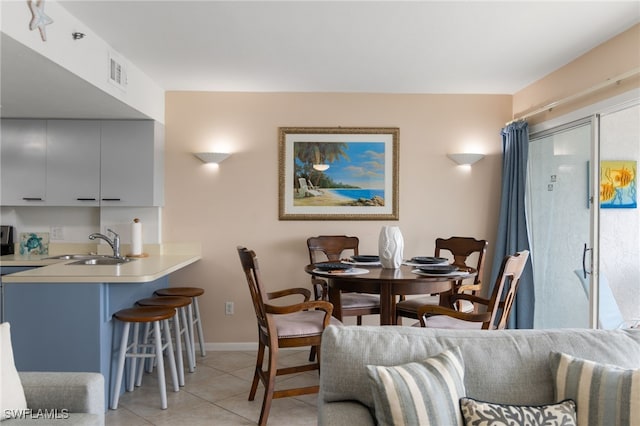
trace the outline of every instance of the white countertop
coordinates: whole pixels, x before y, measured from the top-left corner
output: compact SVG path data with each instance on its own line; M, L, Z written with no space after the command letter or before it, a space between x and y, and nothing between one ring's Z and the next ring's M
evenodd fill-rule
M156 280L187 266L201 259L200 254L191 252L186 254L175 253L167 254L151 254L147 257L139 258L120 265L69 265L76 260L44 259L49 256L30 256L10 255L0 256L0 266L6 267L17 266L33 266L34 269L2 276L3 283L99 283L105 282L116 283L142 283Z

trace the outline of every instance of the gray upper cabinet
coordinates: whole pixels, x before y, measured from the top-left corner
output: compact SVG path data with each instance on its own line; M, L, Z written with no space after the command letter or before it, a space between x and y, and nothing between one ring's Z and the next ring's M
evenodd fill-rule
M45 184L46 180L46 120L3 119L1 127L0 154L0 173L1 201L2 205L22 206L27 205L44 205L46 198Z
M101 122L101 206L163 206L164 133L161 125L153 121L136 121L115 120Z
M0 157L1 205L12 206L36 205L47 206L163 206L164 132L163 126L153 121L134 120L51 120L3 119L1 129Z
M98 206L100 194L100 122L89 120L48 120L47 125L47 165L46 204L52 206Z

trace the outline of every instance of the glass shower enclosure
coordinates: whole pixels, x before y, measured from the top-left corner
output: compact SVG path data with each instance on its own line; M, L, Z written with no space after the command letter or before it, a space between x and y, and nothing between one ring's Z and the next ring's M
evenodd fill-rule
M534 322L534 328L589 327L589 276L585 278L583 269L591 270L593 205L590 201L591 193L589 181L592 158L592 139L595 125L591 117L530 136L528 172L528 184L526 202L536 299Z
M636 98L624 104L616 105L601 113L535 133L530 134L528 173L526 201L536 300L535 305L534 328L594 327L608 329L624 327L640 323L640 216L637 206L637 165L640 160L640 100ZM607 183L636 202L603 207L607 205ZM620 171L632 177L630 181L615 178ZM601 203L601 188L604 195Z

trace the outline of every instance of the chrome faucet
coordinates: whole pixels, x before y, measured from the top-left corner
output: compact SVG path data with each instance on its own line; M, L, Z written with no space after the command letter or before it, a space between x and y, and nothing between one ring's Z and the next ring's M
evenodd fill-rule
M88 238L91 240L93 240L97 238L106 241L110 246L113 251L113 256L116 258L122 258L120 254L120 237L117 233L110 229L107 229L107 231L113 234L113 240L109 239L108 237L103 234L99 233L94 233L90 234Z

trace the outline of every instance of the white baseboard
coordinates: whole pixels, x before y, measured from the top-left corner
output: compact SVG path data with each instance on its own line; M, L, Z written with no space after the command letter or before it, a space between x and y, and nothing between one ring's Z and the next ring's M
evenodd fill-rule
M217 343L205 343L205 349L208 351L257 351L258 347L258 342ZM308 350L311 348L307 347L308 348L302 347L304 348L281 348L280 351L295 350ZM196 345L196 353L199 353L199 347L197 342Z
M213 351L257 351L258 347L258 343L256 342L218 343L205 343L205 349ZM196 342L196 351L198 351L198 345Z

